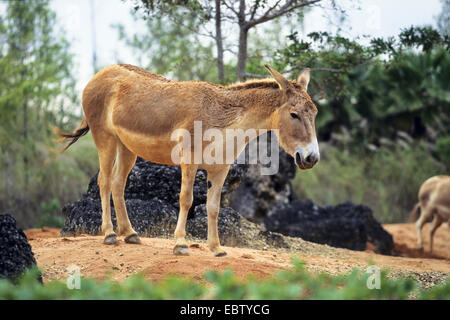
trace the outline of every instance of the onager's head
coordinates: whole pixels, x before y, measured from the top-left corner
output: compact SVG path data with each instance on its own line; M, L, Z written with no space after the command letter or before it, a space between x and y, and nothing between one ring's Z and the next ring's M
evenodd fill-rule
M275 111L272 115L272 129L278 129L278 136L279 142L283 149L294 157L295 162L300 169L310 169L319 161L320 157L319 149L315 129L315 118L317 113L317 109L307 92L310 75L309 69L304 69L297 79L297 85L287 80L279 73L267 65L265 65L276 81L278 83L283 94L282 104Z

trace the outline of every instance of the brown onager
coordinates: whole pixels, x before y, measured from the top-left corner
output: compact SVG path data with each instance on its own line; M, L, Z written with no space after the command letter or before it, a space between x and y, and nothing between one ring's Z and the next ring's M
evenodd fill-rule
M412 212L411 216L420 216L416 223L419 249L423 249L422 229L425 223L431 218L433 218L429 233L430 237L430 252L432 252L433 246L433 240L434 234L438 227L444 222L450 221L450 176L441 175L439 176L435 176L428 179L420 187L418 195L419 201L415 206Z
M82 98L84 117L78 128L71 134L58 133L71 141L64 150L90 130L98 150L100 169L98 178L102 207L102 228L105 244L115 244L118 240L111 220L110 199L111 191L117 216L118 235L124 235L126 243L139 243L140 239L130 224L124 200L124 189L128 175L138 156L155 163L180 166L182 171L179 215L175 233L176 243L173 254L188 254L185 230L187 215L193 200L193 185L197 169L206 169L208 177L207 203L208 227L208 246L216 256L227 255L220 245L217 226L222 187L230 166L228 162L210 164L174 163L170 154L178 142L171 139L171 134L177 129L186 129L193 135L194 121L201 121L203 131L213 128L225 133L226 129L260 129L275 130L280 144L294 159L300 169L311 169L320 158L315 129L315 120L317 109L306 90L309 82L309 69L305 69L296 81L286 80L280 73L265 65L275 80L270 79L253 81L226 86L197 81L175 82L132 65L112 65L98 72L85 87ZM248 140L234 147L234 160L248 143ZM199 152L203 152L207 144L203 144L201 151L192 149L192 159Z

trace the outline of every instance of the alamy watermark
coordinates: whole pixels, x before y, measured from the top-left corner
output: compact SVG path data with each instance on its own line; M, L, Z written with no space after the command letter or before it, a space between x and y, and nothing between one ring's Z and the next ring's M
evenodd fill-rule
M381 289L381 271L379 267L375 265L371 265L366 269L366 273L368 273L371 275L367 278L366 285L369 290L377 289Z
M68 289L70 290L77 289L81 289L81 276L80 267L79 267L75 265L70 265L66 270L69 275L66 280L66 284Z
M274 136L278 134L278 130L271 130L274 134L270 142L270 146L267 138L269 130L263 129L228 129L220 130L216 128L210 128L203 131L202 125L202 121L194 121L194 131L192 136L190 131L186 129L177 129L171 133L171 141L178 142L172 150L171 155L172 162L177 165L184 164L203 164L210 165L231 164L235 162L238 164L261 164L261 175L272 175L278 172L279 168L279 146L278 141ZM245 148L248 143L248 153L242 152Z

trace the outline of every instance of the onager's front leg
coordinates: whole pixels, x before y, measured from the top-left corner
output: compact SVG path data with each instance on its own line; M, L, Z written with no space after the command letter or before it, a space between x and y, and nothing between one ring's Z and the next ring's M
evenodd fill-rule
M208 171L208 181L207 204L206 204L208 220L208 238L207 242L210 249L216 256L225 256L226 252L221 248L218 233L218 218L220 207L221 193L224 182L229 170L229 165L217 171Z
M188 248L187 243L185 239L186 233L185 229L186 225L187 216L193 201L193 187L197 170L197 165L181 165L182 174L181 189L179 198L180 208L177 224L175 231L176 244L172 252L176 255L188 255Z

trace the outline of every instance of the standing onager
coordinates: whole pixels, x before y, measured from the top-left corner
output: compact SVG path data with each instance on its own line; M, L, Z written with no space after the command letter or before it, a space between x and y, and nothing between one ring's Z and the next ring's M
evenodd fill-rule
M442 223L450 220L450 176L439 175L441 176L435 176L426 180L422 185L418 192L419 203L416 204L411 215L420 215L420 218L416 221L416 226L418 238L418 244L420 249L423 249L422 229L427 220L428 220L434 216L429 233L430 235L430 252L432 252L434 234L436 230Z
M98 150L100 169L98 178L102 207L102 228L105 244L114 244L118 241L111 222L110 201L111 191L117 216L118 235L124 235L126 243L139 243L140 239L130 224L124 200L124 189L127 177L135 162L137 156L156 163L181 166L182 174L180 197L180 209L175 233L176 243L173 254L188 254L185 230L187 215L193 200L193 185L197 169L206 169L208 176L207 206L208 224L208 245L217 257L227 254L220 246L217 227L221 191L231 163L225 162L211 164L190 162L174 163L171 154L178 142L171 139L172 133L178 129L184 129L194 137L194 121L201 121L203 131L213 128L225 134L227 129L257 129L275 130L281 146L294 157L296 164L302 169L312 168L320 158L314 124L317 109L306 91L309 80L309 69L303 70L297 81L288 81L280 73L265 65L276 81L267 79L226 86L196 81L176 82L131 65L112 65L98 72L89 82L83 92L82 101L85 116L73 134L59 134L70 141L67 148L90 130ZM198 156L203 160L203 152L208 144L204 143L201 148L191 148L192 159ZM234 160L248 143L247 139L234 147Z

